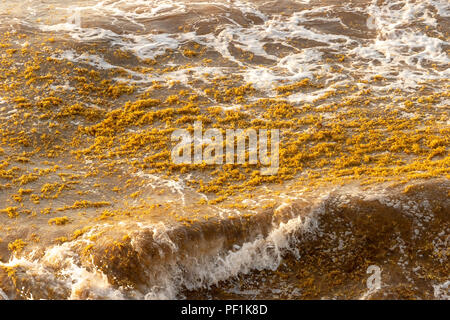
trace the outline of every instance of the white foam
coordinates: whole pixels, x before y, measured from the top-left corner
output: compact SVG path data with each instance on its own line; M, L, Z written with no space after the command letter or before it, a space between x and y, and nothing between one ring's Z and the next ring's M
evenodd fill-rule
M443 300L450 300L450 280L443 283L435 285L433 285L434 290L434 294L435 298Z
M267 269L276 270L281 263L283 254L289 250L295 254L296 250L295 247L297 232L313 232L317 226L313 217L304 218L298 217L282 224L271 232L266 238L260 237L251 242L244 243L238 250L228 252L225 256L205 257L202 259L193 259L190 261L183 261L181 269L178 264L174 266L166 266L166 270L160 285L152 287L145 296L146 299L172 299L177 298L181 289L185 288L189 290L193 290L208 287L217 284L221 281L237 276L239 274L246 274L253 270L260 270Z
M263 24L251 24L244 27L233 19L233 15L223 15L231 22L221 25L221 32L197 35L195 31L184 33L154 33L149 30L139 34L125 29L123 34L118 34L103 27L82 27L70 22L51 25L39 24L42 31L66 31L77 41L90 41L95 40L110 41L111 45L130 51L140 58L154 58L165 53L167 49L176 50L189 41L195 41L219 53L225 58L246 69L215 68L214 74L238 73L267 95L274 96L275 92L269 91L281 81L293 82L316 73L331 75L328 64L322 58L322 51L335 51L353 57L354 62L369 60L364 67L366 80L376 75L390 75L387 88L415 89L423 81L448 77L450 72L446 67L441 73L424 65L431 63L444 66L450 63L447 53L443 50L443 46L449 43L444 38L432 37L410 25L419 21L428 26L435 28L437 24L436 13L443 17L448 16L449 6L446 1L422 0L424 1L391 1L381 5L376 1L365 8L342 5L349 12L360 12L370 15L366 23L377 35L375 39L367 40L340 34L327 33L316 29L308 24L321 21L325 23L336 22L346 28L340 18L334 16L336 6L316 6L311 9L294 12L288 17L280 15L268 16L260 11L254 3L246 1L234 1L230 3L212 2L208 4L223 8L226 13L230 6L246 15L251 14L261 17ZM121 0L93 2L83 7L76 7L83 15L110 19L111 25L123 24L120 19L145 28L145 21L168 15L182 14L191 8L205 4L200 2L168 1ZM269 66L256 66L238 59L229 51L231 45L274 62ZM305 39L323 43L319 47L301 50L295 48L289 43L288 39ZM266 43L278 43L294 50L285 56L267 53L265 47ZM340 77L352 80L351 74L356 70L351 66L344 65ZM180 71L179 74L167 75L167 78L183 76L180 81L188 84L189 78ZM92 65L105 68L113 67L94 60L88 60ZM65 9L73 13L74 7L70 6ZM301 97L295 99L291 97L291 101L298 101ZM310 1L299 1L306 4Z
M68 289L70 293L69 299L73 299L102 298L107 297L111 299L123 299L124 295L117 289L113 288L104 274L94 268L80 265L80 258L75 252L74 247L81 243L88 244L89 242L86 237L79 240L68 242L48 248L42 258L36 258L36 252L31 252L28 257L20 257L12 256L10 260L6 263L0 262L1 267L20 268L24 272L23 276L32 278L34 283L42 282L41 289L46 289L51 290L56 293L61 293ZM28 299L33 299L33 295L28 295ZM26 291L21 293L27 295ZM59 273L54 271L59 269ZM87 235L94 231L91 230Z

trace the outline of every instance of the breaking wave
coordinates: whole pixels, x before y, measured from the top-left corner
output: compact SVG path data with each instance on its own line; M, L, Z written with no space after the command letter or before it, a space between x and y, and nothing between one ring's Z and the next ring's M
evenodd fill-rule
M398 188L367 190L354 189L334 191L307 205L294 203L261 213L250 219L215 220L186 227L166 227L162 224L147 226L131 226L134 231L127 239L96 241L96 248L86 253L86 248L92 233L85 234L82 239L49 248L39 255L33 253L28 256L16 257L0 265L4 273L2 277L3 297L40 299L57 298L84 299L167 299L195 297L205 290L215 293L219 284L221 288L235 294L234 279L244 276L244 286L253 286L251 279L280 273L280 268L290 263L290 270L298 279L299 284L303 282L302 273L314 270L321 273L318 286L331 286L323 297L341 297L339 291L345 285L338 281L332 287L326 275L338 276L346 273L346 298L444 298L448 296L445 279L448 274L448 240L450 202L448 198L450 186L447 180L415 185L406 192ZM365 269L370 265L378 265L389 275L383 282L382 288L376 292L370 292L364 287ZM249 292L257 292L256 296L265 297L265 283L260 283ZM293 292L283 287L285 294ZM100 224L98 228L107 228ZM305 286L301 290L310 290Z

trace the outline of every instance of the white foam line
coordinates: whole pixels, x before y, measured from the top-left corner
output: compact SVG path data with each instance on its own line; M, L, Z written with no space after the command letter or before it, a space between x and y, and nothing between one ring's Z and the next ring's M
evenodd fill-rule
M239 274L246 274L253 270L261 270L265 269L276 270L281 263L283 254L288 250L296 254L295 243L298 241L294 234L299 231L306 232L313 232L317 226L315 220L309 217L305 218L298 217L285 223L281 223L279 227L270 232L266 239L261 237L251 242L244 243L237 251L230 251L225 256L207 257L203 260L192 260L191 264L183 263L182 269L178 265L167 269L167 273L161 281L161 285L153 286L145 296L146 299L176 299L181 289L184 288L191 290L208 287L217 284L221 281L237 276Z

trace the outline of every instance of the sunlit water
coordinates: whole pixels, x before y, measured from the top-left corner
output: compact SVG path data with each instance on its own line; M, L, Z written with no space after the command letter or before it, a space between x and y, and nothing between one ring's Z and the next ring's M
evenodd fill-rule
M450 5L444 0L393 1L147 1L6 1L0 2L0 297L7 299L127 299L208 298L318 299L449 298L448 254L449 226L449 43ZM171 160L171 133L178 128L191 130L195 121L201 121L205 129L280 129L280 167L276 175L261 176L261 165L175 165ZM382 269L382 287L372 291L366 284L368 266L376 265Z

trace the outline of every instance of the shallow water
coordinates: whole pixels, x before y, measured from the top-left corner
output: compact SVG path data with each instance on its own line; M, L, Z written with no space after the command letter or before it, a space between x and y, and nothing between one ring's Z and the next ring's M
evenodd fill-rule
M449 299L448 243L449 239L449 189L449 4L443 0L391 1L128 1L6 1L0 3L0 297L12 299L165 299L169 298L358 299ZM174 129L192 129L195 121L201 121L204 129L280 129L280 166L276 175L261 175L263 164L175 165L169 156L175 144L170 137ZM381 288L372 291L366 284L369 265L381 268Z

